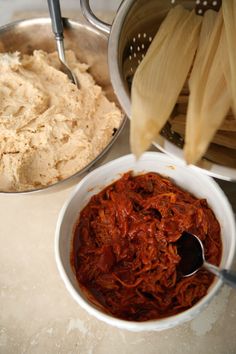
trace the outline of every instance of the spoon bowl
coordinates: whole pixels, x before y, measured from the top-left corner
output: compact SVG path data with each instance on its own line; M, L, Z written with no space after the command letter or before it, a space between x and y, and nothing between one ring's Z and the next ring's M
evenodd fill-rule
M63 72L68 76L69 80L79 88L80 88L80 85L78 80L76 76L70 68L67 63L65 56L64 41L59 38L56 37L56 42L58 55L61 65L61 71Z
M178 270L180 274L184 277L188 277L194 275L199 269L203 268L210 272L221 279L224 283L232 287L236 288L236 273L226 269L222 269L206 261L204 251L204 247L202 242L199 237L189 232L185 231L177 242L177 247L178 253L181 259L178 265Z

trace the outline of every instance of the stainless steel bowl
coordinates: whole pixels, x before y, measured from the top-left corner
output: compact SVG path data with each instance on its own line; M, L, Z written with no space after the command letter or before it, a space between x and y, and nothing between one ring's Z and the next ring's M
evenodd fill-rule
M110 80L107 59L107 36L82 22L77 22L67 19L63 19L64 25L64 33L65 49L69 49L73 50L80 61L89 64L90 68L90 72L95 80L102 88L109 100L114 101L119 107L119 104L113 90ZM37 18L18 21L0 27L0 52L8 52L19 51L25 54L30 54L36 49L41 49L47 52L52 52L56 50L54 36L51 27L51 20L48 18ZM1 192L4 193L23 193L41 190L48 188L56 184L61 183L68 179L83 173L92 168L111 147L115 141L124 126L126 119L125 114L123 119L118 130L117 130L109 143L98 156L82 169L72 176L46 187L41 187L37 189L17 192Z
M173 6L180 4L189 9L195 9L197 13L202 15L206 10L210 8L218 11L221 6L222 0L211 1L193 0L123 0L114 19L112 27L99 20L92 12L89 4L90 0L80 0L83 13L90 23L104 33L109 34L108 57L111 80L115 91L120 103L126 114L130 117L131 113L130 90L133 76L136 70L147 50L160 25L168 12ZM232 149L224 148L211 144L206 155L194 168L200 169L202 172L217 178L230 181L236 181L236 151ZM157 148L174 158L180 160L184 163L183 148L183 138L178 134L172 131L169 122L162 131L162 139L153 143Z

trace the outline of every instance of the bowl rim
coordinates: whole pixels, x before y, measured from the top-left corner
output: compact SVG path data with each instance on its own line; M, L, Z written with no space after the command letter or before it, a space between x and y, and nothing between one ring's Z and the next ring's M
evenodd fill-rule
M60 180L52 184L33 189L18 191L4 191L0 189L0 194L8 194L12 195L37 193L46 191L56 187L62 184L70 181L76 177L80 176L84 173L92 168L96 168L96 164L99 163L100 159L108 152L119 136L123 130L127 120L127 116L124 111L120 106L119 108L122 114L122 119L120 124L115 133L109 142L99 154L83 168L62 180ZM16 20L0 26L0 38L1 34L6 32L9 30L14 29L14 27L22 27L35 24L37 25L50 24L51 22L50 17L35 17L23 19ZM96 29L82 19L73 20L65 17L63 17L63 23L66 28L75 28L77 29L82 28L86 28L87 31L95 33L108 42L108 39L106 35L100 31ZM111 82L110 76L109 76L111 88L115 92ZM116 103L114 104L118 107Z
M71 283L62 264L60 254L60 230L66 210L69 208L70 204L82 186L101 170L108 168L113 165L119 164L125 160L133 159L133 155L129 154L109 162L97 168L84 177L75 187L61 209L58 216L55 233L54 248L56 264L60 275L67 289L75 301L90 314L106 323L116 327L133 331L140 331L161 330L173 327L178 324L182 324L192 318L206 307L208 303L212 300L219 291L223 284L222 280L218 278L214 282L210 287L210 291L191 308L178 314L159 319L139 322L123 320L104 313L100 311L82 297L76 290ZM232 241L226 264L227 269L231 267L236 253L236 223L232 207L225 194L218 184L210 177L190 167L189 170L198 175L215 189L216 193L222 197L222 202L225 206L229 215L232 231L233 229ZM141 159L152 157L158 158L164 160L169 164L170 162L174 165L185 167L182 163L172 159L167 155L160 152L147 152L142 155Z

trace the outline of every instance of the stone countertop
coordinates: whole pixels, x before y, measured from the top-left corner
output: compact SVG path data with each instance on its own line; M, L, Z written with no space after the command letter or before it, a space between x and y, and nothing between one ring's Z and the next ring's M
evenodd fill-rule
M95 354L144 354L164 353L187 354L191 352L195 354L236 354L236 292L224 286L219 294L202 314L192 321L176 328L160 332L133 333L111 327L97 320L88 314L71 298L58 274L54 257L54 234L58 213L74 186L79 181L78 177L70 181L43 192L26 195L0 195L0 270L0 353L5 354L15 353L40 354L64 353ZM129 132L129 122L102 163L106 162L129 152L128 136ZM224 188L235 193L235 184L226 184Z
M8 195L0 194L0 297L0 354L24 353L31 354L50 354L54 353L71 354L132 354L155 354L159 353L172 354L204 354L236 354L236 292L227 287L223 287L221 291L204 312L191 322L170 330L158 332L133 333L111 327L97 320L89 315L71 298L58 274L54 257L54 237L55 227L59 211L80 178L78 177L46 191L27 195ZM106 162L125 154L129 153L129 122L102 163ZM227 194L236 213L236 184L225 182L218 182ZM26 14L18 9L18 13L13 18L24 18L36 14L32 12ZM71 17L70 12L77 18L77 13L68 11L65 16ZM0 6L6 4L6 0L0 0ZM37 12L38 16L44 14Z

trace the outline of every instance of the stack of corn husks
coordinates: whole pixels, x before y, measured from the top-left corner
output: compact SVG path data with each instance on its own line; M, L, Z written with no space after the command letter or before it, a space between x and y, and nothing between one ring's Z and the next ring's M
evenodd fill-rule
M135 73L132 86L131 146L132 150L137 157L143 153L158 136L165 123L169 120L173 129L185 138L184 153L187 164L196 164L206 152L211 142L230 149L236 149L236 94L236 1L232 0L222 1L222 9L218 12L211 10L206 11L204 16L198 16L194 11L189 11L178 5L171 10L161 25L143 60ZM177 113L173 116L173 110L177 106Z

